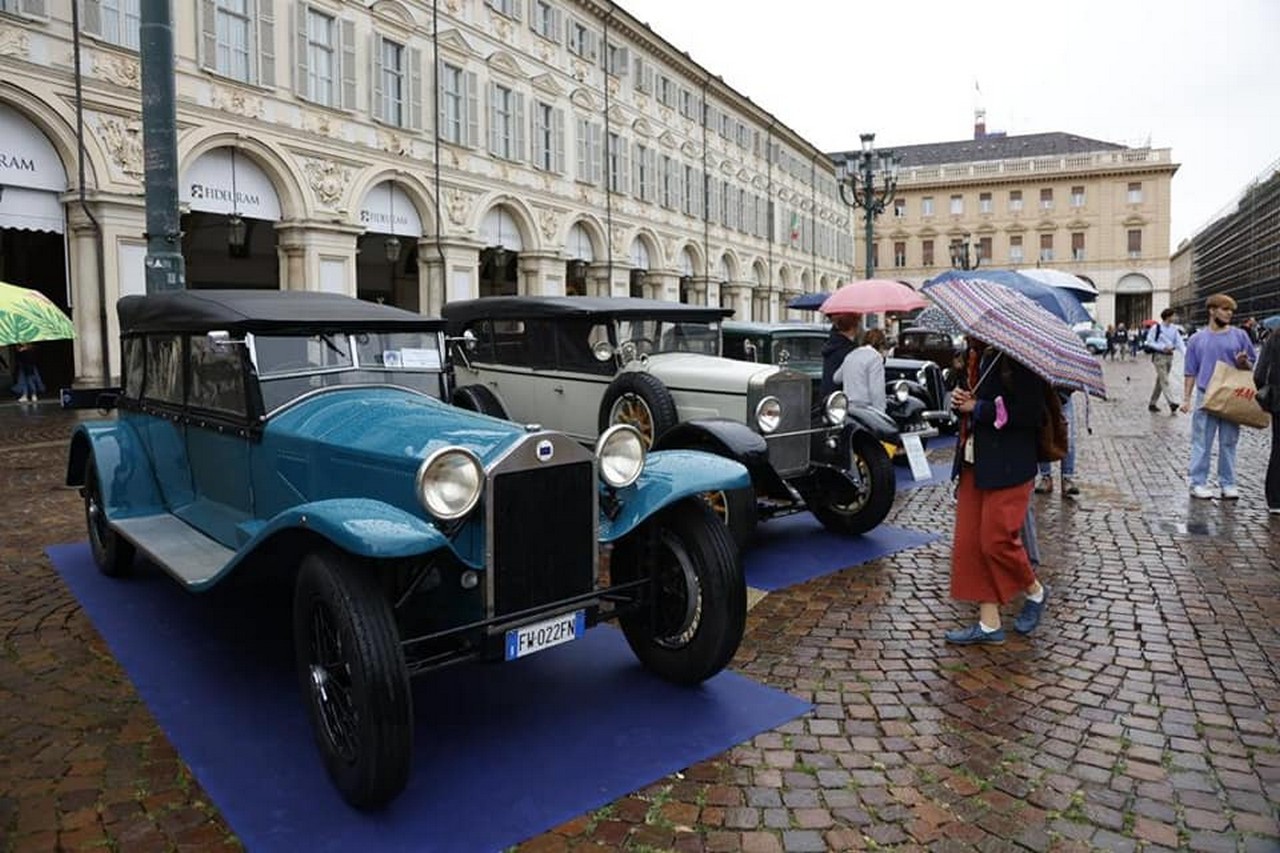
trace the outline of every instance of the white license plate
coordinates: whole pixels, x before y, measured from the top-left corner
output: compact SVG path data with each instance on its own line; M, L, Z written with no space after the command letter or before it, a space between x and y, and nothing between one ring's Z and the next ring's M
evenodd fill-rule
M540 622L507 631L505 640L505 660L513 660L558 645L574 640L582 636L585 630L585 610L580 610Z

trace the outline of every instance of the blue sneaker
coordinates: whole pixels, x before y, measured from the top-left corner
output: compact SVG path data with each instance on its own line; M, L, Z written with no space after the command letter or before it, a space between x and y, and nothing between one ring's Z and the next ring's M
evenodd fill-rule
M1017 632L1024 635L1032 633L1038 625L1048 600L1050 592L1048 585L1042 584L1043 592L1043 599L1038 603L1026 598L1020 612L1014 620L1014 627Z
M1002 627L992 631L986 631L976 623L970 627L946 632L945 637L947 642L959 645L969 645L973 644L986 645L999 645L1005 643L1005 633Z

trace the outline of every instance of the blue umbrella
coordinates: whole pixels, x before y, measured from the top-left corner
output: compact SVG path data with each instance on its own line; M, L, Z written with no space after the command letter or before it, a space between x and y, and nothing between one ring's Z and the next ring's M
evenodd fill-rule
M1262 326L1269 330L1274 330L1278 327L1280 327L1280 315L1271 315L1261 321Z
M795 298L788 302L788 307L792 309L803 310L818 310L826 300L830 293L820 292L818 293L805 293Z
M1020 293L1070 325L1091 321L1091 317L1085 310L1073 291L1049 286L1012 271L991 269L976 270L952 270L945 272L925 283L922 289L927 295L931 287L947 282L963 280L974 281L987 281Z

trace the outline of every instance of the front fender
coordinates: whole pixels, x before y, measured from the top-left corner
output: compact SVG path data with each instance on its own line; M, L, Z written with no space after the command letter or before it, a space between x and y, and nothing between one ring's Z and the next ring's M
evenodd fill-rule
M871 406L859 405L850 405L849 412L849 417L845 425L846 437L851 437L854 432L868 432L880 441L894 443L899 442L899 430L894 421L884 412Z
M741 422L722 418L704 418L682 422L663 434L653 446L654 451L675 449L698 450L735 460L746 466L752 482L760 492L770 494L786 494L786 488L769 461L767 440Z
M167 511L151 465L150 456L137 433L127 421L105 420L80 424L73 433L69 449L66 486L83 486L86 463L91 453L97 470L103 505L109 518L120 519L149 515Z
M361 498L338 498L312 502L291 507L265 522L256 523L243 531L250 534L249 540L240 550L240 556L250 553L271 537L289 529L302 529L316 533L343 550L362 557L384 559L406 557L432 552L442 547L452 547L450 540L430 522L381 501Z
M706 492L749 488L752 481L743 465L721 456L680 450L652 451L647 458L644 471L635 484L617 491L616 498L619 511L614 518L602 518L599 534L600 542L612 542L624 536L661 509L687 497Z

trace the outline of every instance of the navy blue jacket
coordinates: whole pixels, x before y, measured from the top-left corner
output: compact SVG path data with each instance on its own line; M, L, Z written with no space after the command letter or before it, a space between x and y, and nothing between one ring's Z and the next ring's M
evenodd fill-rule
M983 489L1000 489L1031 481L1037 474L1037 437L1039 429L1047 417L1045 402L1046 382L1007 355L1001 355L993 368L986 370L994 353L989 349L980 366L979 373L981 380L975 393L977 402L971 417L970 431L974 438L974 473L976 487ZM995 400L1002 396L1009 420L998 430L994 424L997 412ZM964 449L958 446L956 453L958 475Z

